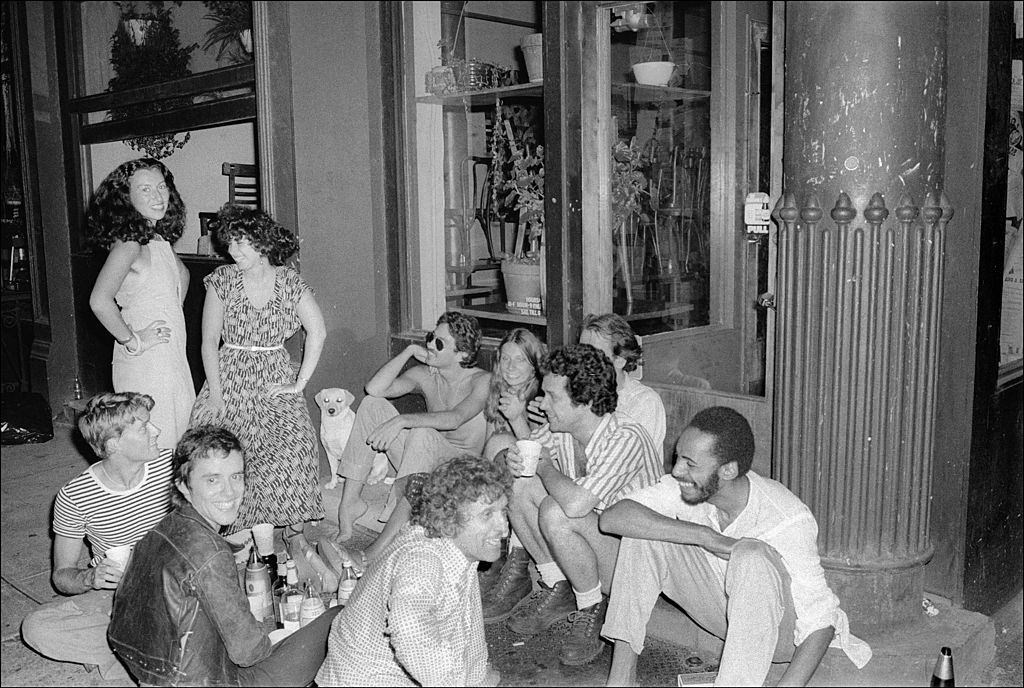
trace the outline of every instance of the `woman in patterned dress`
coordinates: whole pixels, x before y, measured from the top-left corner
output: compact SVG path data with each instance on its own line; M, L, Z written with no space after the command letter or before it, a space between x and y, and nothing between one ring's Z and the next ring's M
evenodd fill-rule
M87 216L90 244L110 250L89 297L91 310L116 341L112 356L112 383L115 392L137 392L149 395L155 401L150 420L160 429L159 448L173 448L185 430L196 394L185 350L186 333L182 306L189 284L189 273L171 246L184 232L184 204L174 184L173 174L160 162L151 158L141 158L122 163L103 180L92 199Z
M295 236L262 211L230 204L217 213L215 239L227 249L235 264L220 266L204 280L207 290L203 316L202 357L207 379L195 403L190 426L211 423L227 428L238 436L246 455L246 488L242 506L232 531L239 532L261 522L287 527L289 536L301 536L305 521L323 519L324 512L319 483L319 458L313 429L303 392L319 361L326 335L323 317L311 290L295 270L282 264L299 248ZM301 365L295 373L284 344L302 326L306 335Z

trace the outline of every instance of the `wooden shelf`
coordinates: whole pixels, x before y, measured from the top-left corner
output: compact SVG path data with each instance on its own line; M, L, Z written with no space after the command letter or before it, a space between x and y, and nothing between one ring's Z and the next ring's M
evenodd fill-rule
M417 97L415 102L432 104L473 106L494 105L498 99L507 100L522 98L541 98L543 94L543 82L538 82L466 92L460 92L442 95L426 95Z
M547 320L545 316L536 316L515 314L507 311L504 304L483 304L470 307L454 307L450 309L479 318L509 322L533 324L534 325L547 325Z
M666 305L665 303L636 300L633 305L633 312L621 315L625 320L630 321L659 318L669 316L681 315L692 311L694 307L691 303ZM626 299L615 299L615 312L619 313L627 307Z
M670 100L689 102L710 99L711 91L662 86L645 85L634 83L621 82L612 84L613 90L624 93L635 102L643 103Z
M80 115L80 143L84 145L121 140L134 137L192 130L250 121L256 119L255 70L252 64L215 69L175 80L123 91L109 92L73 99L69 103L69 110ZM192 101L160 112L148 113L122 119L108 120L89 124L86 117L90 113L160 101L165 99Z

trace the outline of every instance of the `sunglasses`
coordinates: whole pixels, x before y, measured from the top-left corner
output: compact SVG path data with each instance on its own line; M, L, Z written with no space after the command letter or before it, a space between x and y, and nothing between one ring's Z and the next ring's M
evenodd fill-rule
M437 352L443 352L445 345L444 341L440 338L436 337L435 333L432 331L427 333L426 338L426 343L428 344L433 341L435 348Z

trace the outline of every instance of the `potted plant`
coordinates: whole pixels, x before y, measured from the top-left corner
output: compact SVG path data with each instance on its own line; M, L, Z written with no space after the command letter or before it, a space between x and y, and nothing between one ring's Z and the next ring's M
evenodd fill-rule
M121 17L121 22L134 45L141 46L146 42L147 33L154 23L159 20L158 13L163 10L164 3L159 0L150 1L141 5L133 0L115 0L114 4L118 7ZM174 0L174 5L181 6L181 0Z
M650 156L643 147L638 146L634 136L628 144L622 140L618 140L612 150L611 193L612 219L615 235L616 252L628 304L632 306L634 285L642 292L644 287L642 278L634 284L634 278L643 276L633 274L633 258L629 243L630 228L647 217L643 210L644 196L650 198L648 171L651 165Z
M108 83L108 91L129 90L191 75L189 67L191 53L198 45L181 47L178 29L174 28L171 8L165 8L163 2L148 2L142 12L136 2L114 2L121 12L121 16L111 40L111 62L115 75ZM136 137L124 141L132 148L158 159L166 157L184 146L190 137L189 132ZM131 118L177 108L190 102L188 98L172 98L112 108L108 117L114 120ZM128 21L132 19L149 21L142 31L142 42L138 44Z
M226 1L204 0L204 4L210 12L203 18L212 22L212 26L206 32L207 39L203 46L204 52L217 45L216 59L219 61L226 52L233 63L247 62L251 59L252 49L252 3L247 0L230 0Z
M492 184L492 201L500 216L512 212L517 213L519 225L512 252L502 256L502 273L506 286L507 309L511 312L532 315L543 315L544 287L543 271L544 199L544 147L540 144L531 144L532 131L528 127L520 127L518 136L511 117L498 102L492 138L492 162L494 173ZM520 124L529 121L529 115L521 113Z

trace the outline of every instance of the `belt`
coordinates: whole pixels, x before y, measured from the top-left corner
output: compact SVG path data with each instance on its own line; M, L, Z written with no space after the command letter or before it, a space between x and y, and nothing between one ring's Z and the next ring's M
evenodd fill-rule
M273 346L245 346L227 343L226 342L223 346L227 348L238 350L254 352L268 352L285 349L283 344Z

